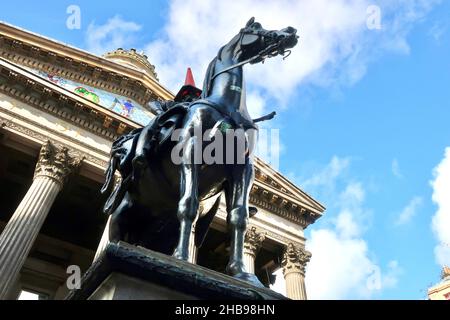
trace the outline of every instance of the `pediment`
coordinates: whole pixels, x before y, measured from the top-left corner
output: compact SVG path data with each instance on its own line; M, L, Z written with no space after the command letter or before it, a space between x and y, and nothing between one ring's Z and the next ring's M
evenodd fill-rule
M290 181L284 176L272 168L261 159L257 158L256 160L255 173L256 178L255 185L262 189L266 189L266 191L271 193L274 198L273 202L278 202L274 199L279 198L288 201L314 213L320 215L325 211L325 207Z

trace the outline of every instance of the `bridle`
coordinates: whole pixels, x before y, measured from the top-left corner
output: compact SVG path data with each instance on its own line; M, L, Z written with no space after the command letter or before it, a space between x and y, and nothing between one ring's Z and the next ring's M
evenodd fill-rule
M229 71L233 69L244 65L248 63L253 63L260 62L264 63L265 59L277 56L279 54L283 55L283 60L287 58L291 54L291 50L282 49L280 48L281 42L277 42L274 35L271 39L276 40L272 44L268 46L264 49L254 56L248 59L228 67L220 71L215 74L209 79L211 83L217 76L221 74ZM254 30L248 27L240 30L240 37L239 41L242 47L243 36L247 34L255 35L263 37L267 37L270 33L258 30Z

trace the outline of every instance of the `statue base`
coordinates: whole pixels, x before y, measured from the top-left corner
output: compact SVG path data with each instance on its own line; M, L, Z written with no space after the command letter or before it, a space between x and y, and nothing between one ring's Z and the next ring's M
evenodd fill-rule
M153 251L140 247L136 247L123 242L116 243L109 243L101 255L82 277L80 289L72 290L65 299L72 300L189 300L208 300L212 299L237 300L284 300L288 298L267 288L261 288L239 279Z

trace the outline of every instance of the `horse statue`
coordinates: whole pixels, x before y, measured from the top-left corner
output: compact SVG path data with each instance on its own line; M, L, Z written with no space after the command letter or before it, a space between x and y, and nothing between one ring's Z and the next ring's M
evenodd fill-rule
M200 247L220 203L220 194L224 191L231 246L226 272L230 275L262 286L256 277L246 272L243 262L243 252L244 238L249 216L249 194L254 178L254 171L250 149L257 130L256 122L272 118L275 113L253 120L247 110L245 98L245 85L243 77L243 66L248 63L253 64L263 61L267 58L285 54L298 43L297 29L290 27L280 30L266 30L252 17L234 38L221 48L208 67L201 95L185 101L160 103L156 110L157 116L145 127L134 130L114 141L102 193L111 192L103 210L111 216L109 228L109 238L111 242L125 241L174 256L179 259L188 260L189 242L192 229L195 222L195 244ZM244 132L239 140L243 146L227 143L222 149L218 148L216 156L224 150L224 157L235 161L205 163L201 156L203 151L220 135L224 136L231 130ZM217 197L211 209L199 210L200 202ZM215 139L198 139L198 131L202 137L208 132ZM117 169L121 176L118 184L114 177ZM180 148L182 156L174 157L176 148Z

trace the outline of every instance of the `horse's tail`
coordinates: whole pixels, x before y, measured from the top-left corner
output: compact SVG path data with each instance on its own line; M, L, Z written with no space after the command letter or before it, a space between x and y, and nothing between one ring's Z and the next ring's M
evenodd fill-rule
M218 196L213 205L210 209L204 216L199 218L196 224L195 231L195 244L199 249L203 243L205 239L210 225L215 215L216 214L220 204L221 196Z
M105 175L105 182L101 189L101 193L104 194L110 193L109 197L106 202L103 209L104 213L111 214L117 207L120 203L129 185L132 165L131 166L131 161L135 153L136 143L142 128L138 128L125 135L122 136L113 143L111 150L110 160ZM118 170L122 178L118 185L115 185L115 174Z

